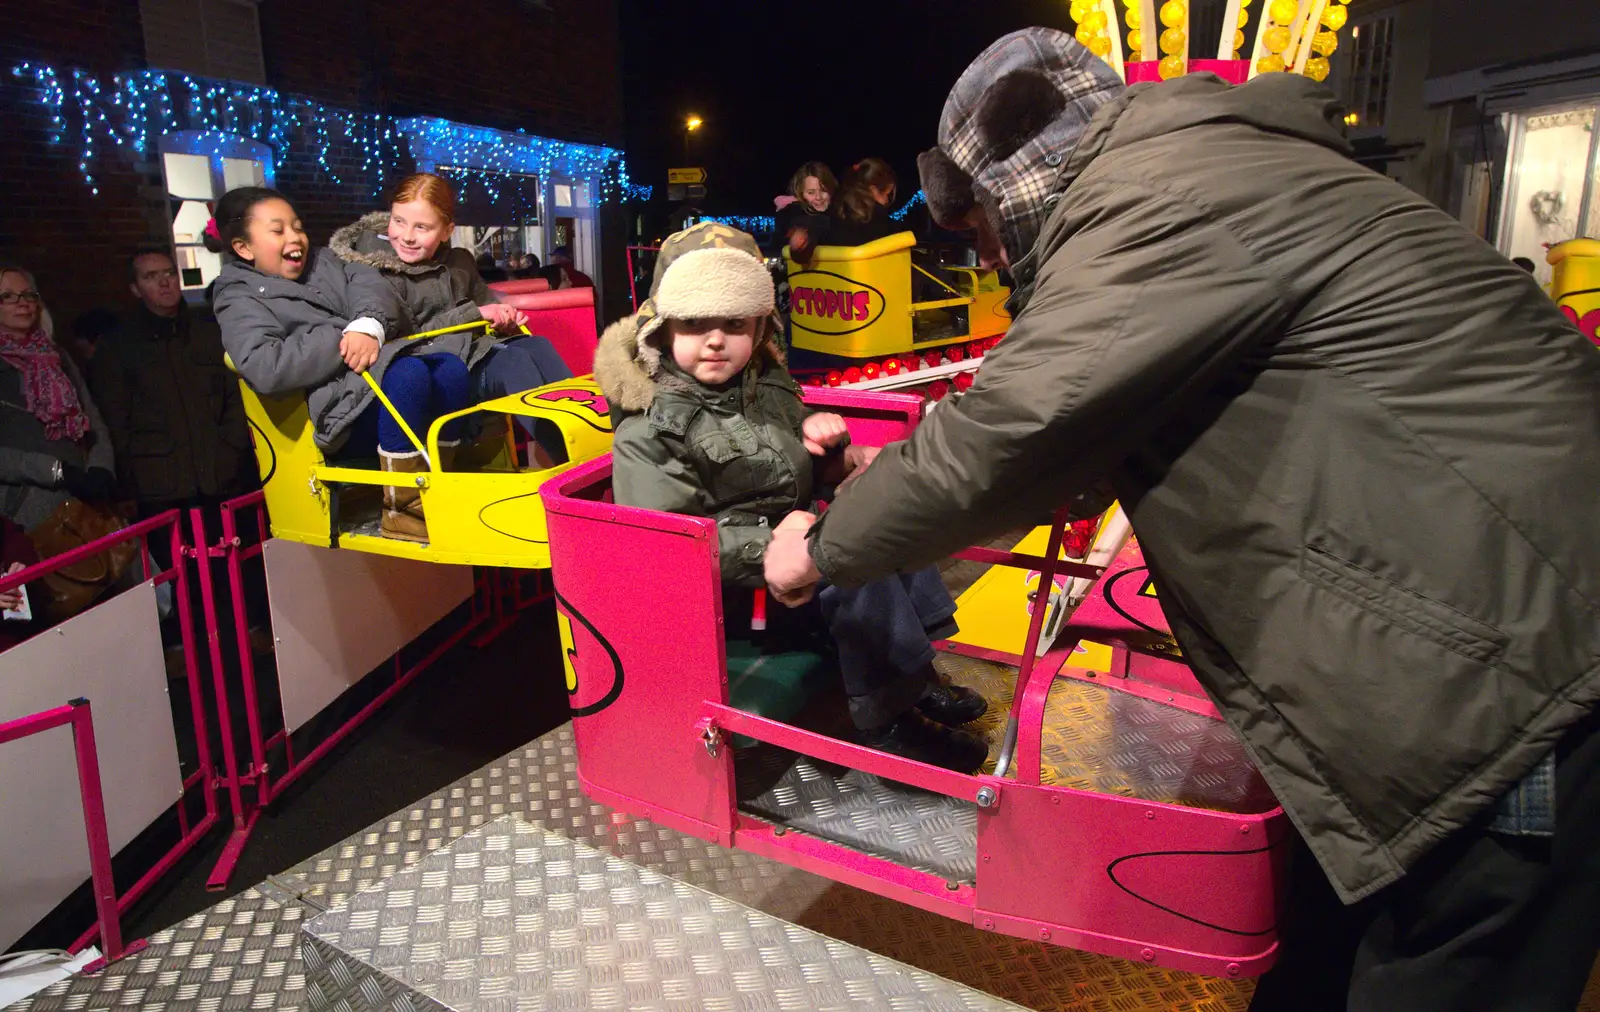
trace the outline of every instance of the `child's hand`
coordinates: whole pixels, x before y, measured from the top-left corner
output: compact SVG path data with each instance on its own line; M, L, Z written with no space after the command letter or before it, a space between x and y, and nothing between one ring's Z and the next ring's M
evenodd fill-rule
M511 333L525 326L527 321L527 315L521 310L503 303L492 303L478 307L480 314L485 321L489 322L498 333Z
M806 449L812 456L824 456L829 448L839 444L847 437L848 431L845 421L841 416L831 413L816 413L807 417L802 424L803 441Z
M339 349L342 358L351 370L358 373L364 372L376 362L379 351L379 342L369 335L353 331L345 331L341 340Z
M845 450L845 461L846 475L837 488L841 491L862 475L881 450L881 447L864 446L853 444Z
M22 600L22 589L18 587L0 594L0 610L13 611L20 607ZM22 562L13 562L4 572L3 576L10 576L26 568Z

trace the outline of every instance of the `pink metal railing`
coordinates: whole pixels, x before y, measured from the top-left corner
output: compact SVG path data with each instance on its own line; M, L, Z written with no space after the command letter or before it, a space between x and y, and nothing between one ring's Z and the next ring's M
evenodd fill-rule
M398 652L392 659L392 681L380 693L303 755L297 755L294 738L286 728L269 729L264 725L254 653L249 642L250 618L246 610L244 564L261 558L268 531L263 492L256 492L221 504L220 540L212 544L201 510L190 511L191 533L201 559L225 561L231 600L235 647L243 703L248 750L235 739L222 652L224 638L209 564L200 565L200 575L225 754L222 780L232 807L232 828L228 842L207 880L208 890L224 890L263 810L448 651L492 623L490 631L476 641L482 643L509 625L518 610L531 604L522 596L520 584L509 588L497 584L494 573L480 569L468 619L407 668ZM253 525L256 536L248 546L241 535L241 514L250 514L243 524ZM274 766L274 753L281 748L282 764Z
M220 819L213 768L209 723L200 684L187 568L183 562L192 552L183 542L180 511L170 510L133 524L118 532L43 561L0 581L0 594L128 542L138 540L143 569L154 586L173 585L184 650L186 680L195 736L197 768L183 779L182 790L176 809L180 839L114 901L118 914L125 912L202 840ZM153 536L169 537L172 565L156 572L148 541ZM102 935L107 921L103 913L95 925L83 933L69 948L78 951ZM204 805L204 816L192 825L188 811L190 792L198 789ZM119 937L102 939L102 947L108 959L116 959L125 950ZM104 903L103 890L96 884L96 904ZM92 729L88 740L92 749ZM80 745L80 778L82 773Z

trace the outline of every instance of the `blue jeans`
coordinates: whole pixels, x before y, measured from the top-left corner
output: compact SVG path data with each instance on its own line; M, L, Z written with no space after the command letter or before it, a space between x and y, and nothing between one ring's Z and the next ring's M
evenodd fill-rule
M934 651L931 641L956 635L955 604L934 567L888 577L859 588L844 588L822 582L813 601L794 610L770 600L767 607L768 635L789 649L819 648L836 655L853 722L859 730L875 730L894 722L913 708L929 685ZM750 592L725 589L724 601L747 600ZM728 629L736 629L743 615L729 618Z
M513 339L498 345L472 369L472 395L477 402L521 392L573 377L573 374L547 338L532 336ZM564 448L559 432L546 431L546 427L535 426L533 419L518 416L518 424L558 460Z
M420 439L426 441L428 428L440 416L466 408L470 402L471 383L466 365L459 357L445 354L399 356L387 366L381 384L383 391ZM369 452L373 446L389 454L416 452L397 420L375 399L354 422L341 455L357 455ZM461 439L463 418L446 424L440 435L442 443Z

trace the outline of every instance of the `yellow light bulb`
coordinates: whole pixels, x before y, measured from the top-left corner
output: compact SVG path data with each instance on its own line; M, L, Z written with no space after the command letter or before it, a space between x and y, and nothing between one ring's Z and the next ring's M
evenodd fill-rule
M1093 8L1092 0L1072 0L1069 13L1075 23L1082 23L1086 14Z
M1239 50L1243 48L1245 41L1245 35L1242 30L1234 32L1233 44L1232 49Z
M1107 18L1103 10L1095 9L1088 12L1079 23L1095 32L1101 32L1105 30L1107 25Z
M1249 16L1247 10L1241 9L1238 16L1237 23L1237 27L1241 29L1247 25Z
M1274 54L1270 54L1261 58L1257 64L1257 72L1264 73L1281 72L1285 70L1285 62L1281 56Z
M1348 16L1347 7L1331 4L1324 9L1321 20L1322 25L1332 31L1336 32L1343 28L1347 22Z
M1168 55L1161 59L1158 66L1158 74L1164 81L1184 74L1184 59L1174 55Z
M1075 32L1074 36L1079 43L1087 47L1089 46L1091 41L1097 34L1086 25L1080 23Z
M1167 28L1178 28L1183 25L1187 17L1187 4L1182 0L1168 0L1160 7L1160 19Z
M1110 53L1112 46L1111 39L1103 32L1094 36L1088 44L1088 48L1097 56L1101 57L1105 57Z
M1142 27L1142 17L1141 8L1133 6L1127 9L1126 14L1126 20L1127 26L1131 29L1138 29Z
M1181 29L1170 28L1162 32L1159 41L1159 46L1162 52L1169 55L1179 55L1185 52L1187 41L1186 35Z
M1287 26L1293 23L1300 13L1300 3L1296 0L1273 0L1269 8L1269 16L1278 25Z
M1265 29L1263 36L1263 46L1269 53L1282 54L1289 46L1291 35L1289 28L1279 26Z
M1138 59L1143 47L1143 39L1141 30L1136 29L1129 32L1127 36L1127 46L1130 58Z
M1313 57L1307 61L1304 75L1318 82L1324 81L1329 75L1331 67L1328 60L1321 57Z
M1338 44L1337 36L1333 32L1327 31L1319 31L1312 40L1312 49L1317 55L1325 57L1336 51Z

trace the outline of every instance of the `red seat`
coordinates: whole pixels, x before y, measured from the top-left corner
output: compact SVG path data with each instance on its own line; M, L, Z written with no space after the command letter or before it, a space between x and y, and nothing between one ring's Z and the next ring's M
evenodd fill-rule
M518 292L507 291L507 286L521 286L544 283L541 278L492 284L491 288L501 295L501 301L524 311L528 316L528 329L533 335L547 337L576 376L591 374L598 337L593 288L573 288L557 290L525 290Z
M489 283L488 287L493 291L503 295L524 294L546 291L550 288L548 280L541 277Z

